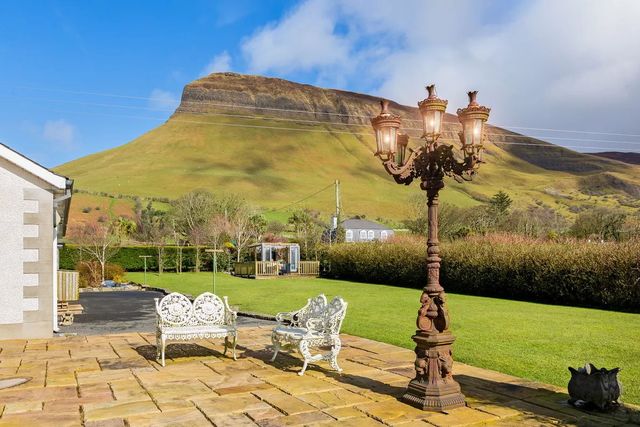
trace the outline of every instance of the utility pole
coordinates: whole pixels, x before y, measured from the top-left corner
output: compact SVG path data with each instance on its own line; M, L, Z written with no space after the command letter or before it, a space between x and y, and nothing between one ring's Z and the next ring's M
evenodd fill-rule
M336 179L335 182L335 187L336 207L336 211L335 216L336 214L336 219L339 220L340 216L340 181Z

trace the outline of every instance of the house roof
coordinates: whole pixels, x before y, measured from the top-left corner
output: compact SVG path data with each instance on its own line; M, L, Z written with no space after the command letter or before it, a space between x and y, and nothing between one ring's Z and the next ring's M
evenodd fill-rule
M5 145L0 142L0 158L24 170L48 184L52 186L54 194L59 197L54 199L54 205L61 221L58 230L58 237L63 237L66 232L68 221L70 205L70 201L73 185L73 181L66 177L55 173L43 166Z
M0 142L0 157L37 177L51 185L57 189L66 191L68 178L57 174L5 145Z
M391 230L391 228L382 224L375 222L367 220L351 218L353 219L344 220L341 224L343 228L348 229L386 230Z

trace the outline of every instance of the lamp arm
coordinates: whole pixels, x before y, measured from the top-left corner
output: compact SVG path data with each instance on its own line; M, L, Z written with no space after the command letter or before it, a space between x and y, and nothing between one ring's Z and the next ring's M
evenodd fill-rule
M403 165L399 165L391 159L384 161L383 165L388 173L393 176L394 180L398 183L409 185L413 181L414 175L414 163L416 158L420 155L420 151L410 149L411 153Z

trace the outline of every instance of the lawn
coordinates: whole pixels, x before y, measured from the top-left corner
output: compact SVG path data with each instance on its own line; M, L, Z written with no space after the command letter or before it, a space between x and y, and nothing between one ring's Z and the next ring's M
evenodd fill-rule
M640 405L640 315L591 309L558 306L454 294L450 294L448 298L452 320L452 329L457 338L454 348L454 359L465 363L563 387L567 385L569 378L568 366L581 366L587 361L606 368L621 367L621 379L624 385L623 401ZM328 296L341 295L350 303L343 328L344 332L413 349L410 337L415 331L415 320L420 290L334 280L301 278L268 280L240 279L221 273L217 277L217 294L229 296L230 303L244 311L272 314L301 307L308 298L322 292ZM212 273L163 274L147 273L148 285L195 295L212 289ZM127 279L142 283L143 273L127 273Z

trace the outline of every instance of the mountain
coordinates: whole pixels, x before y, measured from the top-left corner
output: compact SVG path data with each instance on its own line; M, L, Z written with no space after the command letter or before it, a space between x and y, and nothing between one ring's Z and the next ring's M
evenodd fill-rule
M604 152L592 153L595 155L601 157L615 160L630 164L640 165L640 153L634 152L619 152L611 151L609 152Z
M72 218L76 220L103 215L109 201L122 214L134 206L131 197L174 198L197 187L217 192L238 194L265 210L269 218L286 219L288 209L307 206L328 213L334 210L334 195L331 185L338 178L341 183L341 198L345 215L365 214L367 218L399 221L411 214L409 201L421 194L418 186L402 187L394 183L373 155L375 142L368 118L379 114L378 98L363 94L304 85L280 79L230 73L216 73L190 83L184 89L179 107L165 123L124 145L78 159L57 167L56 172L72 177L81 193L74 195ZM519 206L550 206L568 217L589 206L637 206L640 192L640 167L573 151L496 127L488 126L486 160L474 182L459 184L449 179L442 201L461 206L478 206L500 190L505 190ZM421 127L417 108L391 102L391 110L401 115L406 132L417 137ZM456 116L447 113L442 141L456 142L459 125ZM509 107L495 105L494 110Z

